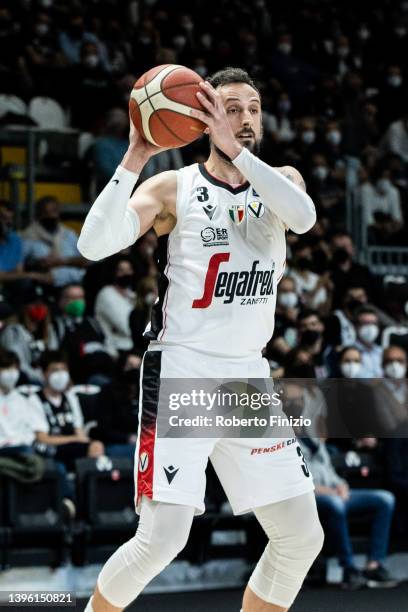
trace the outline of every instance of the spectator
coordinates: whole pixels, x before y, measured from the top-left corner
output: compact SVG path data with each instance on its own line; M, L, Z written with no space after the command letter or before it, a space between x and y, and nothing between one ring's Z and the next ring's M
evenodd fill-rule
M120 257L114 260L112 267L111 283L101 289L96 298L95 307L95 315L105 335L106 342L111 348L111 352L116 355L120 352L129 351L132 347L132 342L129 318L135 303L135 294L134 290L135 278L133 267L129 259Z
M334 311L327 319L325 325L325 336L326 344L335 347L351 345L355 343L356 339L356 331L354 323L355 311L360 307L368 302L366 291L363 287L357 286L351 286L345 292L343 300L343 307Z
M311 170L310 171L309 191L314 200L320 214L330 218L333 223L338 223L342 221L344 217L345 211L344 203L345 195L344 172L342 168L335 168L330 165L325 155L319 154L315 154L312 158Z
M399 156L407 165L408 161L408 114L404 114L402 118L394 122L389 126L387 131L384 136L382 147L384 153L391 153Z
M139 282L137 286L137 296L135 309L131 312L129 322L131 330L133 345L133 350L137 355L142 355L147 348L148 340L144 335L145 331L150 323L152 310L157 300L158 294L156 278L150 277L146 277Z
M299 296L301 301L304 306L324 312L328 309L331 289L330 280L327 274L320 277L312 271L313 267L312 253L311 248L307 242L299 241L293 248L293 255L288 274L295 282L296 288L296 292Z
M395 437L384 440L384 457L386 468L387 481L390 488L396 496L397 500L397 507L398 531L404 533L405 527L405 536L408 531L408 431L408 425L405 421L395 432Z
M383 436L395 435L394 433L400 425L408 421L408 387L406 379L407 365L407 356L406 352L403 348L396 346L390 346L384 350L382 365L383 365L384 377L376 386L374 392L374 411L378 416L380 430Z
M133 458L135 451L135 446L137 437L138 419L139 381L141 361L141 357L131 354L120 356L118 363L118 376L112 383L104 387L100 395L98 406L98 425L91 430L92 436L99 439L104 443L107 455L113 457L126 457Z
M84 382L105 383L110 380L112 374L113 362L103 331L96 319L91 316L84 316L86 306L84 290L81 285L72 284L61 288L58 304L58 312L51 322L49 337L49 349L63 349L67 355L69 368L74 382Z
M276 309L274 334L268 345L266 355L269 358L275 359L279 362L281 358L297 345L297 319L299 312L299 300L296 291L295 280L288 276L282 278L278 286L277 302Z
M104 454L104 446L99 440L90 440L83 430L83 418L79 403L76 397L69 392L70 378L67 363L62 353L55 351L44 352L41 361L41 365L45 382L44 388L40 391L31 395L29 399L33 407L33 412L44 419L44 425L37 437L39 448L45 454L54 458L56 462L64 464L68 470L73 470L75 459L82 457L98 457Z
M323 346L324 331L325 327L317 312L311 309L305 309L298 315L299 346L299 350L303 351L310 355L313 361L315 376L324 378L327 377L327 368L325 362L325 354L322 350Z
M110 180L121 161L128 147L128 140L129 120L128 115L122 108L114 108L109 110L106 116L104 124L103 132L95 141L92 147L92 158L95 170L98 191L103 189L108 181Z
M12 205L5 200L0 200L0 283L5 284L13 283L10 288L10 299L16 292L19 294L21 290L31 282L50 282L48 274L36 272L25 272L23 266L23 247L21 238L13 230L14 210Z
M401 65L397 64L391 64L386 69L380 88L380 92L378 98L378 105L381 110L381 125L383 129L399 119L403 114L405 110L404 89L404 79Z
M50 314L48 306L43 296L42 289L38 288L35 290L29 290L24 293L24 304L20 309L19 319L17 321L15 316L9 319L0 331L0 344L4 349L12 351L18 356L20 365L21 372L26 376L28 382L34 384L41 384L43 381L41 371L37 364L42 353L47 348L50 319Z
M391 524L395 503L395 499L392 493L384 490L362 489L350 489L346 481L338 476L332 462L324 441L316 438L301 440L301 447L308 466L313 475L316 488L316 499L319 513L325 532L336 551L344 571L343 584L345 588L356 589L364 586L385 588L397 586L397 582L383 565L387 555ZM348 514L363 514L374 513L371 525L371 534L367 564L365 570L362 574L354 564L353 553L348 524Z
M389 243L401 228L403 223L403 218L402 214L399 190L393 185L390 179L390 171L386 169L378 173L375 185L369 181L364 182L358 189L358 199L363 215L363 221L366 231L368 231L368 240L375 244L385 244Z
M360 350L362 366L360 376L362 378L379 378L383 376L382 364L383 348L376 343L380 331L378 315L369 305L360 307L356 312L355 317L355 323L357 335L356 347Z
M62 224L60 218L60 204L55 196L45 196L36 202L36 220L29 225L22 233L25 265L31 269L35 269L50 274L54 285L58 287L74 282L80 282L84 275L84 268L87 264L86 260L81 256L77 248L78 236L71 230Z
M0 348L0 455L11 455L21 453L30 454L34 452L33 444L36 440L37 432L45 432L44 422L31 408L29 401L15 389L17 383L20 376L18 357L13 353Z
M101 62L105 70L109 70L109 66L107 58L107 51L105 45L92 33L85 30L85 25L83 15L79 13L73 13L69 19L67 26L59 33L59 41L60 47L67 61L71 64L79 64L81 60L82 49L85 44L90 43L93 45L94 53L96 60Z

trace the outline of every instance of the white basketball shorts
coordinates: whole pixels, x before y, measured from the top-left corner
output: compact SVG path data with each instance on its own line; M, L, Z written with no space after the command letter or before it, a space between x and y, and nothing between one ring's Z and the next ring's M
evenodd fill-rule
M266 360L260 357L250 361L241 361L215 357L178 346L171 347L150 346L143 359L141 374L139 418L139 431L135 454L136 506L138 511L142 495L153 500L196 507L196 514L202 514L205 509L204 501L206 482L205 469L210 458L235 514L243 514L255 508L301 495L314 489L313 481L294 435L286 438L158 438L157 433L157 413L160 390L160 380L164 378L269 378L269 366Z

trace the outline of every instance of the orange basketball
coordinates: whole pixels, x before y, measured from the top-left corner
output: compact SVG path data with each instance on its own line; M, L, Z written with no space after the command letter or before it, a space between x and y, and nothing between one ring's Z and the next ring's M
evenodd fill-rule
M154 145L171 148L180 147L189 143L200 137L206 127L204 123L188 115L191 108L205 110L197 99L196 94L200 89L198 83L203 80L197 73L183 66L167 64L158 66L148 71L137 80L131 93L129 104L131 120L143 137Z

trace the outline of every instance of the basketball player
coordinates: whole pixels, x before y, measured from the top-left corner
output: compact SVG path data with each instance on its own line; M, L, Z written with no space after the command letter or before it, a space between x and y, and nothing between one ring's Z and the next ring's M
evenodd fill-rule
M256 157L262 137L261 101L259 93L246 71L228 67L201 84L197 96L206 111L191 110L191 115L206 123L211 149L207 162L159 174L140 185L131 198L133 187L144 165L159 149L148 143L131 127L129 148L111 181L97 198L86 219L78 244L80 252L90 260L99 260L129 246L152 227L159 237L161 277L158 303L153 308L151 324L146 334L151 341L144 357L141 376L140 425L135 461L136 499L140 520L136 536L120 547L104 566L86 611L107 612L123 610L143 589L185 547L194 515L204 512L205 468L210 457L236 515L253 511L270 540L250 580L243 598L243 612L285 612L293 602L310 567L322 547L323 536L316 509L312 480L294 440L284 440L276 452L267 452L274 440L260 439L169 439L156 437L156 420L160 378L235 378L268 378L269 366L260 353L273 333L277 285L285 267L285 231L304 233L314 225L316 217L313 202L306 193L301 175L292 167L273 169Z

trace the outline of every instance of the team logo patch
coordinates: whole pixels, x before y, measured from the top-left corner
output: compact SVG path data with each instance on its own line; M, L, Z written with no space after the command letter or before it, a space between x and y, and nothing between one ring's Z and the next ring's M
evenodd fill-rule
M171 465L166 468L166 467L163 468L167 478L169 484L171 484L174 478L179 470L179 468L176 468L172 465Z
M149 459L148 454L147 452L143 452L140 454L139 461L139 472L143 473L144 472L147 470L149 463Z
M265 212L265 208L262 202L257 201L253 201L247 205L248 214L253 217L258 218L262 217Z
M216 211L216 206L211 204L207 204L206 206L203 206L203 209L209 219L212 220L213 217Z
M201 235L203 246L207 247L214 246L221 246L229 244L228 233L227 229L223 228L206 227L201 231Z
M245 210L244 206L239 204L234 204L236 205L231 205L228 210L230 218L231 218L234 223L238 225L243 221L245 214Z

